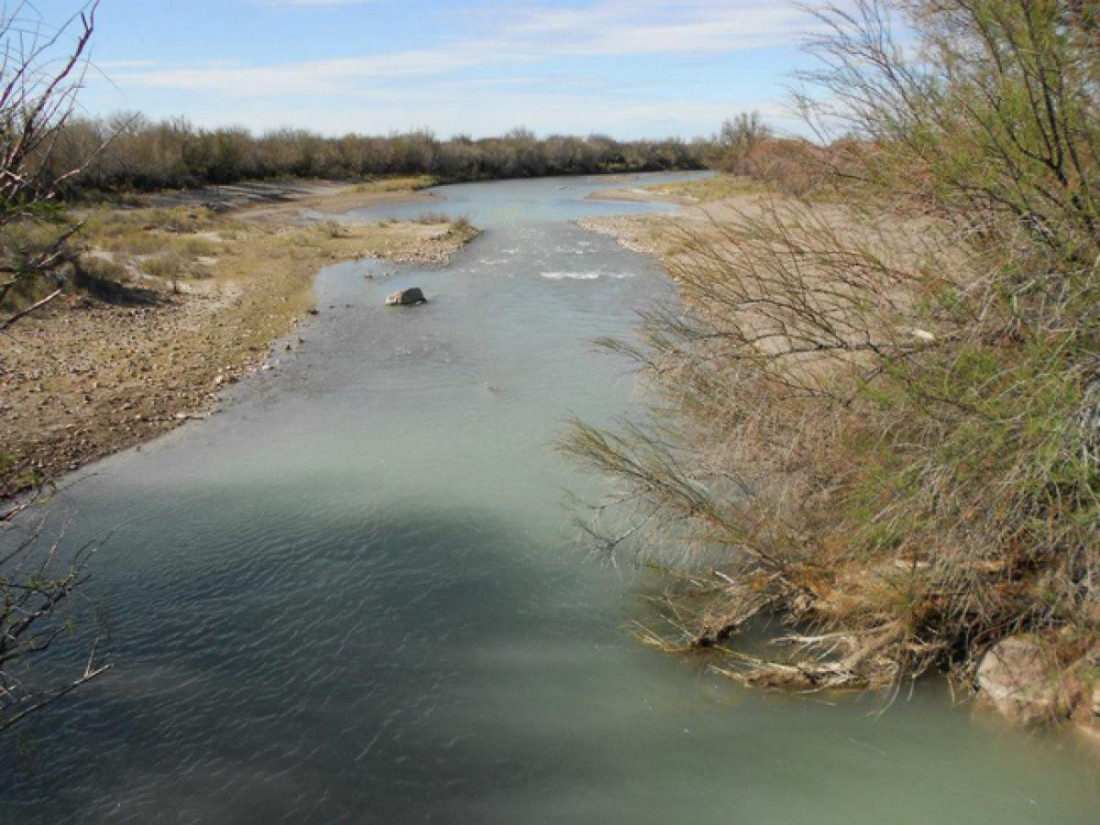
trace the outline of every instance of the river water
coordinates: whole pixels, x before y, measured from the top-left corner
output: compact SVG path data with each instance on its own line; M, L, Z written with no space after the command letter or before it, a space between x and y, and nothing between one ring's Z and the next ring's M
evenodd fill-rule
M566 179L447 186L430 210L466 215L486 232L443 269L351 262L319 274L319 316L300 332L306 343L231 392L221 414L85 470L63 493L62 506L77 513L72 540L114 532L95 557L86 593L107 619L114 670L41 716L0 757L0 822L8 823L700 822L869 825L873 823L1089 823L1100 821L1100 785L1070 737L1016 732L927 686L883 709L877 697L797 697L744 691L693 662L653 652L632 638L629 623L647 612L631 575L596 563L576 546L560 490L591 487L548 448L569 413L604 423L640 401L623 363L591 349L595 335L630 335L637 308L672 295L655 263L568 222L581 216L658 210L658 206L585 201L607 181ZM387 291L421 285L431 302L411 310L382 307ZM421 204L352 213L346 220L406 217L426 210Z

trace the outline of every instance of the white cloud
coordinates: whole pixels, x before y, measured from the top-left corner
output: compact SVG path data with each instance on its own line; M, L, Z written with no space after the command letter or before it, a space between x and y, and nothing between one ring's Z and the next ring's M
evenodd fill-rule
M115 74L112 79L121 87L171 89L191 92L200 91L214 92L231 97L284 96L300 94L345 95L356 88L354 81L381 80L408 77L433 77L495 61L475 46L443 50L415 50L367 56L260 66L209 64L200 67L129 71Z
M637 0L630 3L607 0L582 9L516 11L510 20L496 24L488 35L459 40L431 49L410 50L318 61L290 62L266 66L196 66L121 73L114 78L122 86L212 91L232 95L281 95L306 91L346 93L344 82L410 76L433 77L472 67L526 62L556 57L723 53L795 42L812 23L804 11L762 0L719 2ZM338 5L364 0L260 0L267 5Z
M107 71L117 69L147 69L154 68L157 64L152 61L140 60L116 60L114 61L95 61L95 67L103 71Z
M814 23L807 13L792 3L757 0L727 0L721 3L710 0L631 0L605 0L584 8L532 10L526 13L512 31L514 35L528 38L535 43L549 41L550 47L568 52L612 55L739 50L795 40Z
M282 8L305 8L330 7L357 5L374 2L378 0L254 0L255 4L263 7Z
M470 111L476 109L479 135L522 123L540 130L575 130L590 116L593 130L621 126L626 132L644 123L719 122L732 107L708 102L653 102L651 87L624 93L623 81L570 73L578 59L676 56L704 62L732 52L797 43L814 24L812 16L800 8L773 0L594 0L587 6L566 8L519 3L507 6L492 3L465 17L467 32L451 30L440 45L326 59L265 64L213 63L174 66L116 65L110 79L118 86L147 98L170 92L186 95L197 107L233 112L234 120L258 128L297 123L332 132L356 130L376 131L428 124L441 133L471 130ZM314 7L348 5L373 0L252 0L268 7ZM549 83L564 90L561 95L542 92L539 87ZM354 109L371 100L369 118ZM683 127L666 131L685 134Z

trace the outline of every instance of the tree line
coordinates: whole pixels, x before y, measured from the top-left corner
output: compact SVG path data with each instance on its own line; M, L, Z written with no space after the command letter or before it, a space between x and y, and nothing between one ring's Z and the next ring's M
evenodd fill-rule
M80 173L67 179L67 195L87 191L139 191L290 177L350 180L392 175L429 175L448 182L561 175L701 169L706 165L713 143L702 138L689 141L678 139L622 141L598 133L585 137L554 135L539 139L532 131L519 127L500 137L476 139L462 135L440 140L429 129L379 136L352 134L332 138L301 129L285 128L256 135L242 127L208 129L196 127L183 118L155 121L142 115L116 115L111 117L75 119L65 123L48 160L57 171L79 169Z

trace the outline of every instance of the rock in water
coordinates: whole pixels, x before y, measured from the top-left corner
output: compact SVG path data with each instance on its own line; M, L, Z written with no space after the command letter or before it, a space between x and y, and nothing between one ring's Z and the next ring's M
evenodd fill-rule
M401 306L414 305L427 302L421 289L416 287L406 289L397 291L388 295L385 302L387 306Z
M1038 642L1026 637L1010 637L1001 641L983 657L977 674L979 693L991 702L1006 717L1026 724L1054 720L1061 715L1061 693L1057 679L1053 677L1051 665Z

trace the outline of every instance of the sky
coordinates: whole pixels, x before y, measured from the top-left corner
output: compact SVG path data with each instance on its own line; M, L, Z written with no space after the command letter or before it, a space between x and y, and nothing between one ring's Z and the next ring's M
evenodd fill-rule
M93 68L79 102L87 115L138 111L154 118L183 116L200 127L243 126L258 132L289 126L334 135L356 132L375 135L424 127L445 138L459 133L481 138L525 126L540 135L605 133L621 139L710 136L734 113L756 109L781 130L799 131L788 104L792 70L809 62L800 47L814 20L788 0L297 0L101 0L92 47ZM79 6L79 0L32 0L45 20L58 23Z

